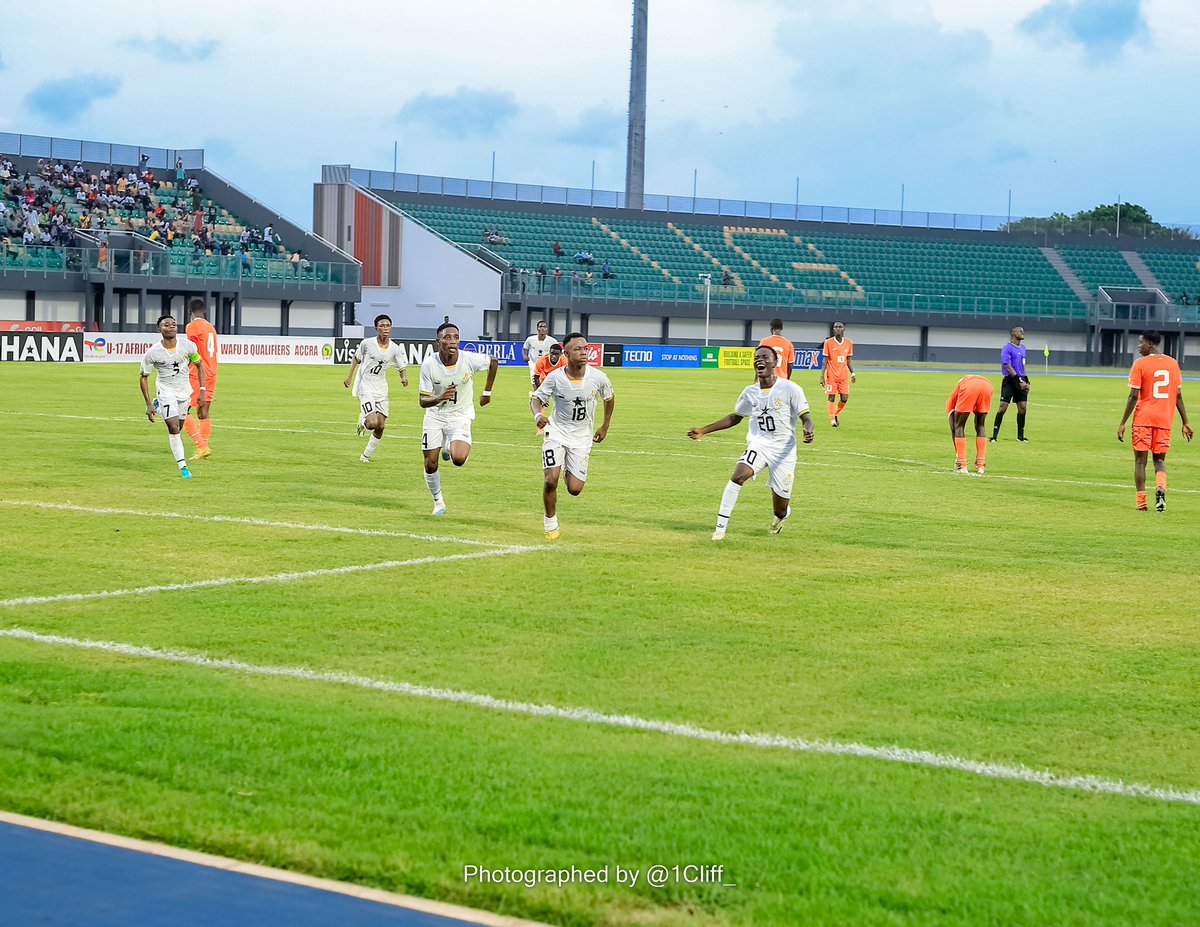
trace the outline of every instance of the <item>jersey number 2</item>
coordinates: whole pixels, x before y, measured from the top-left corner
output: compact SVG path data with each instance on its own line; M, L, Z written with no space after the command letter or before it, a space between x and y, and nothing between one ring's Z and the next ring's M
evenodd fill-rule
M1152 390L1152 394L1154 398L1164 400L1169 398L1167 390L1169 386L1171 378L1171 372L1168 370L1159 370L1155 372L1155 381Z

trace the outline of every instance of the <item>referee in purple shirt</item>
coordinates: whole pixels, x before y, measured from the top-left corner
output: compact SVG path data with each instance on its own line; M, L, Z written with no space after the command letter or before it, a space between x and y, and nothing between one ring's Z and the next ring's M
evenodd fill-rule
M1010 330L1010 341L1002 348L1001 363L1003 379L1001 389L1001 402L994 419L993 432L989 442L994 443L997 439L1005 412L1011 402L1015 402L1018 408L1017 421L1017 442L1028 443L1025 432L1027 401L1030 384L1026 371L1026 350L1022 343L1024 339L1024 327L1016 326Z

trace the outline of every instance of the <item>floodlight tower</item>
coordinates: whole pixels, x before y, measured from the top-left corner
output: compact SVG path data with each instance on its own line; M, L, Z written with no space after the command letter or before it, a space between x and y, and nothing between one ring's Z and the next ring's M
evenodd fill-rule
M625 201L626 208L641 210L644 204L644 180L645 158L647 46L648 0L634 0L631 54L631 68L629 101Z

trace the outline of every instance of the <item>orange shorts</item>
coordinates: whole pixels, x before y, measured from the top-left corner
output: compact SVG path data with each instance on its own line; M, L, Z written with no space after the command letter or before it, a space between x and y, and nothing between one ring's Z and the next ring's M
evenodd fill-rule
M192 390L190 403L192 407L196 407L200 404L199 379L195 369L196 368L192 368L189 377ZM210 373L206 371L205 382L206 389L204 401L211 402L214 396L217 377L217 372Z
M849 373L845 371L841 371L836 374L827 373L824 388L827 395L849 395L850 380Z
M986 379L981 377L958 384L948 400L946 408L947 414L951 412L962 413L989 413L994 391L992 383Z
M1165 454L1169 451L1171 435L1171 429L1149 426L1133 425L1132 430L1132 446L1135 451L1149 452L1153 454Z

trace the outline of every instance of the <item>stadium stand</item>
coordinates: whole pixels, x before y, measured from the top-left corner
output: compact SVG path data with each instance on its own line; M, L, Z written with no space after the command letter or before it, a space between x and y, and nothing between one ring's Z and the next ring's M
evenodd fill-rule
M1135 288L1143 286L1133 269L1119 251L1110 249L1073 247L1060 245L1056 249L1089 291L1094 292L1102 286L1131 287Z
M1200 245L1193 250L1187 251L1173 251L1139 250L1139 254L1147 266L1161 283L1172 300L1179 299L1183 293L1189 294L1189 300L1195 305L1200 291Z

